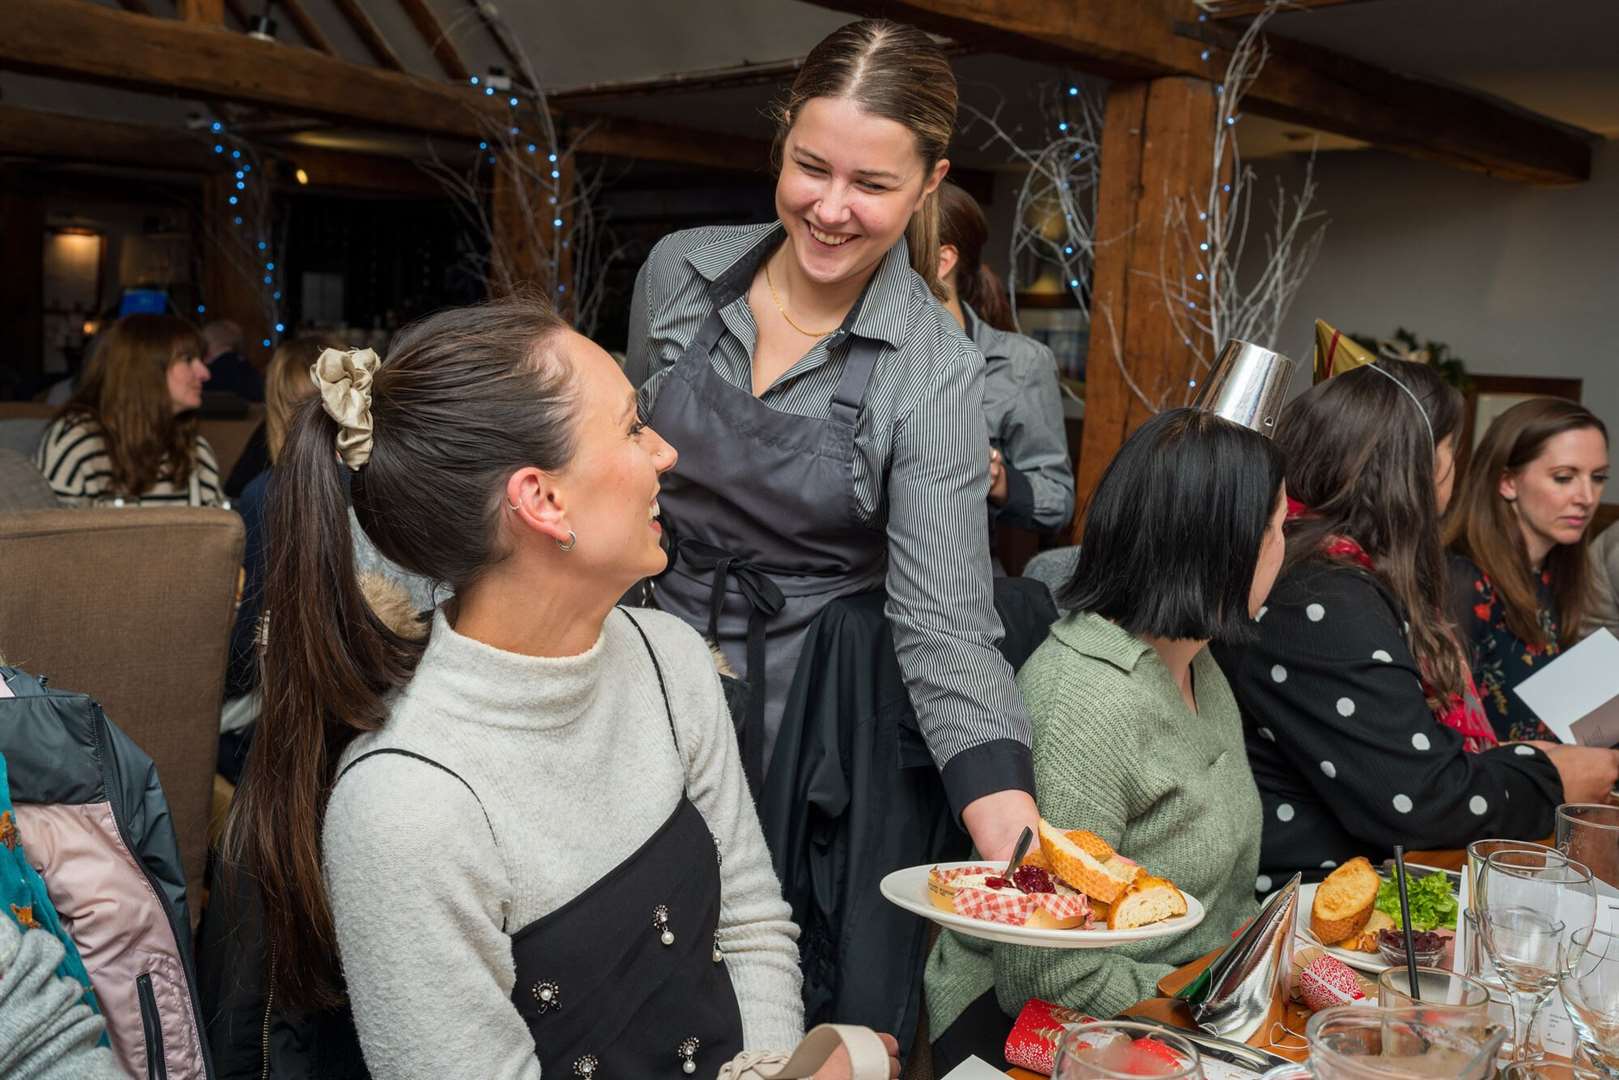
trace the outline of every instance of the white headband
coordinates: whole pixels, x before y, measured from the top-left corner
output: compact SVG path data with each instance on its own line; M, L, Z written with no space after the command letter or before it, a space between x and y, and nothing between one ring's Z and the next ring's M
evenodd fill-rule
M1413 391L1401 380L1389 372L1377 367L1374 363L1369 363L1362 366L1378 373L1393 382L1412 400L1424 422L1430 436L1430 444L1437 449L1437 443L1431 423L1425 409Z

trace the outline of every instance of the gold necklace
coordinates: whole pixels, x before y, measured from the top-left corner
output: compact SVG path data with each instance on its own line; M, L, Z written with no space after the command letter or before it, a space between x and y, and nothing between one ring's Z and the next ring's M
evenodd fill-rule
M832 330L818 332L805 329L795 322L788 313L774 287L769 268L769 259L764 262L764 272L769 292L778 311L786 322L796 331L803 335L818 338L826 337L835 331Z

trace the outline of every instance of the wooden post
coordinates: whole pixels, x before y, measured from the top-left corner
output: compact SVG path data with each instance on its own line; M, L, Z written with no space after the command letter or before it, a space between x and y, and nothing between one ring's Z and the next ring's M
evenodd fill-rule
M572 154L563 155L554 168L561 176L547 182L548 163L543 154L518 156L520 151L504 153L496 167L491 218L494 231L488 287L493 296L528 286L551 300L565 319L573 319L573 251L568 239L574 222L567 204L573 198L575 173Z
M261 279L247 272L257 264L249 240L240 237L240 228L233 223L237 212L227 201L236 191L232 174L226 173L204 179L203 220L200 235L202 250L202 300L207 308L203 321L224 319L236 322L243 331L242 354L261 372L267 367L271 352L262 342L275 339L265 317Z
M224 0L177 0L178 11L182 20L220 28L224 28Z
M1179 280L1186 258L1184 229L1167 225L1178 198L1204 203L1209 192L1217 105L1213 85L1200 80L1174 77L1115 85L1109 92L1102 135L1089 353L1086 368L1086 410L1082 447L1076 474L1075 542L1082 534L1085 506L1123 440L1161 408L1183 405L1196 354L1166 310L1163 277Z
M5 340L9 364L16 372L22 387L31 388L43 373L44 349L44 233L46 221L45 199L38 192L15 189L14 177L8 175L6 186L15 190L0 192L0 265L5 268L6 287L0 290L0 340Z

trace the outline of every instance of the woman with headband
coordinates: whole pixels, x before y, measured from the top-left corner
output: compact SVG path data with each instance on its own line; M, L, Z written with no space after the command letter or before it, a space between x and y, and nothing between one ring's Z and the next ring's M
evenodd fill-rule
M1446 576L1438 523L1451 492L1462 399L1427 365L1380 359L1314 386L1284 410L1276 441L1286 457L1290 506L1284 571L1257 619L1258 635L1252 643L1213 647L1243 712L1246 745L1265 813L1258 888L1262 893L1297 871L1318 878L1354 855L1384 856L1396 842L1410 848L1456 848L1482 837L1538 839L1550 834L1558 802L1600 800L1619 776L1619 755L1607 750L1534 744L1499 745L1472 686L1465 654L1447 618Z

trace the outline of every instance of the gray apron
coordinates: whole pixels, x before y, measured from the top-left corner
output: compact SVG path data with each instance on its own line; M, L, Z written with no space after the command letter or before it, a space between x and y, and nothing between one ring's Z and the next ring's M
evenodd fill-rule
M648 423L680 453L677 465L664 479L659 501L670 544L670 563L652 590L653 604L704 631L748 685L746 716L738 732L744 770L754 793L760 789L806 629L827 602L880 586L886 569L886 534L859 521L852 472L856 423L881 345L840 331L850 341L827 419L778 412L713 372L709 356L725 329L721 310L742 293L716 297L716 308L665 380Z

